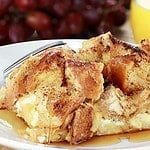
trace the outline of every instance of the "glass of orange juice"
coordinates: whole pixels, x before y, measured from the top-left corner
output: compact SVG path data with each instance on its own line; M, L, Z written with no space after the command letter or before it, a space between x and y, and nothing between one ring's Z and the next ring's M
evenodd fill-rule
M135 41L135 42L139 43L142 39L150 39L150 0L131 0L131 5L130 16L130 20L133 33Z

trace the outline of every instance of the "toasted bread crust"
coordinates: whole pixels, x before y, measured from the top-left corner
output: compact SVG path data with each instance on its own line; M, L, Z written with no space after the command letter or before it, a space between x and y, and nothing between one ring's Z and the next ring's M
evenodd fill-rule
M85 104L82 105L75 111L74 118L70 126L70 133L69 133L71 137L71 144L78 144L84 141L86 141L93 136L93 132L91 131L93 116L93 109L92 107Z
M115 38L111 33L107 33L90 39L84 42L82 47L80 50L78 55L79 59L86 61L100 62L104 63L103 75L105 79L105 82L115 84L126 93L128 94L139 89L142 89L149 86L150 63L150 58L148 54L139 47L130 44ZM134 79L131 78L133 77L129 77L131 72L140 77L136 80L137 82L135 86L132 86L132 84L135 84ZM145 43L145 49L149 49L148 43L149 42ZM144 48L144 40L143 42L143 50ZM142 73L142 75L140 75L140 70Z
M150 56L150 43L149 39L145 39L141 41L140 45L141 49L145 52Z
M110 76L112 83L118 86L124 93L129 94L132 92L139 90L141 90L149 87L149 82L147 78L148 74L149 74L150 66L148 62L149 61L143 60L145 59L140 56L136 55L127 55L123 56L118 56L112 59L109 64L109 70Z

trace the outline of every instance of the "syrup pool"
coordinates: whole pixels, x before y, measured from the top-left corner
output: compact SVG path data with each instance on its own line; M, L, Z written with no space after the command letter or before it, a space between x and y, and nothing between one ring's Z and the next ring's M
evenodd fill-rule
M119 143L121 140L122 139L126 138L130 141L133 142L137 142L150 141L150 130L146 130L137 132L123 134L111 135L107 135L96 137L94 137L86 142L83 143L75 146L70 145L66 142L53 143L52 145L67 147L71 147L84 146L103 146L115 144ZM0 110L0 119L7 121L13 128L18 134L24 133L27 126L24 121L15 115L15 113L7 110Z

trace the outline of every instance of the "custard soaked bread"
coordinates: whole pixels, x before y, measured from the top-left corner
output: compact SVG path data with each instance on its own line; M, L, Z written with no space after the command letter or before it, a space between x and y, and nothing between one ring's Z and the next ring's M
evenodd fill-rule
M150 69L150 65L149 62L145 56L137 54L131 54L129 55L121 56L117 56L111 59L107 67L109 67L109 74L111 82L119 87L124 93L129 94L135 92L133 91L144 90L146 87L147 89L150 85L149 86L150 81L148 79Z
M17 68L7 77L6 86L0 89L0 103L1 107L15 112L17 116L22 118L26 122L27 126L25 133L21 133L23 137L32 141L40 143L47 143L63 141L67 141L72 144L77 144L87 140L96 135L103 135L123 133L128 132L147 129L150 129L150 88L149 84L150 66L150 62L149 55L138 47L134 47L115 38L109 33L107 33L83 42L83 46L76 53L66 46L59 48L48 49L40 54L33 56L26 60L21 66Z
M103 85L104 81L102 76L103 64L94 62L83 62L76 60L73 51L69 50L66 48L60 48L56 49L50 49L43 53L37 56L32 57L27 60L8 77L6 83L6 90L2 90L4 96L2 100L3 105L1 106L12 110L16 112L17 116L22 117L29 127L26 131L27 131L26 137L32 140L44 143L48 143L54 141L60 141L65 140L68 133L68 126L72 121L74 117L74 113L80 106L83 103L88 99L94 102L98 100L100 96L103 91Z
M83 41L83 45L78 54L78 58L83 61L102 62L104 65L103 73L105 80L105 82L116 84L124 92L128 94L139 89L143 89L150 86L149 85L150 80L148 78L150 74L150 56L146 52L148 48L149 47L145 48L145 51L141 50L140 48L124 42L115 38L111 33L107 33L101 35L97 37L92 38L84 42ZM147 44L148 45L148 41Z

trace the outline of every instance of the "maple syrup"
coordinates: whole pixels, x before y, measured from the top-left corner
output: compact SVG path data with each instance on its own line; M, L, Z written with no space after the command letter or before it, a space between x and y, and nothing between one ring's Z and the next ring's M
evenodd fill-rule
M27 126L23 120L21 118L17 117L15 113L14 112L3 109L1 110L0 111L0 119L1 119L8 122L12 127L18 134L25 132L25 130Z
M70 147L85 146L103 146L115 144L120 142L121 140L121 138L125 138L129 139L129 141L133 142L137 142L150 141L150 130L145 130L143 131L136 132L130 133L121 134L113 135L107 135L96 137L94 137L86 142L82 143L83 144L75 145L76 146L71 145L66 142L53 143L52 145L54 145L66 147ZM7 110L0 110L0 118L8 122L13 127L15 131L19 134L22 132L24 132L27 126L23 120L18 117L17 117L15 113Z

